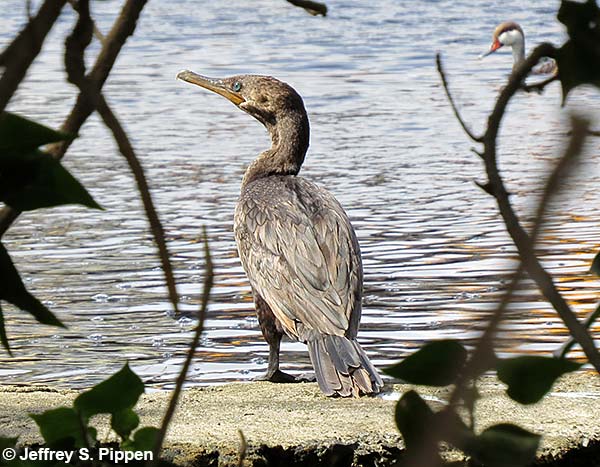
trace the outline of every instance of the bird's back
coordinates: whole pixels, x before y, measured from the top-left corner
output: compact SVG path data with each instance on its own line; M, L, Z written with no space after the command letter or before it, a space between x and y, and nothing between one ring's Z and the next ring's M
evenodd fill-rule
M269 176L254 181L244 186L235 213L234 229L241 261L253 288L265 299L289 335L306 341L306 335L313 331L333 335L355 338L360 320L362 289L362 266L359 247L354 231L341 205L328 191L300 177L294 176Z

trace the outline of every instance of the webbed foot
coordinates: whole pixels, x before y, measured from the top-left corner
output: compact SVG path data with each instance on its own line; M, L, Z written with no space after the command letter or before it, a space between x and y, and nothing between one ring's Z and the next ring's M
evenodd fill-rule
M278 369L272 372L268 372L265 374L254 379L257 381L269 381L275 383L292 383L307 382L311 380L303 378L304 374L296 377ZM314 381L314 375L313 378Z

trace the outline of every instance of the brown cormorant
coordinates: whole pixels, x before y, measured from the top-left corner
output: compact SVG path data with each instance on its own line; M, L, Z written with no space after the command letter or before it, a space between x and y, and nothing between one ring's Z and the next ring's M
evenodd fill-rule
M296 379L278 369L280 342L284 333L292 338L306 343L319 387L327 395L352 396L377 393L383 385L381 378L356 339L361 313L363 272L359 246L355 233L341 205L329 192L298 175L309 145L309 123L302 99L292 87L272 77L252 75L243 75L222 79L213 79L183 70L176 77L222 95L263 124L271 136L272 146L257 157L248 167L243 178L240 197L235 211L234 230L240 259L250 281L260 328L270 348L266 380L289 383Z

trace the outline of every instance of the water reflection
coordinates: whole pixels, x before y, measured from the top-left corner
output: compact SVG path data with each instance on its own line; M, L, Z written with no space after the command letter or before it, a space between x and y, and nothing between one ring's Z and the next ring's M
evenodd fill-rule
M491 199L472 182L483 178L482 168L453 117L434 69L434 53L443 50L452 87L466 119L479 131L511 64L511 55L499 53L482 63L475 58L488 46L490 30L507 11L525 27L530 45L545 39L561 41L561 29L554 19L555 9L540 1L524 5L512 0L484 9L474 8L472 2L349 2L329 0L331 16L316 19L284 3L231 1L227 11L212 3L197 9L197 2L151 1L106 86L106 94L127 127L144 164L167 233L185 317L174 317L166 300L166 289L132 178L99 119L91 117L64 161L107 210L99 213L71 206L23 215L4 240L30 289L70 327L65 331L39 326L9 307L4 307L15 358L0 357L0 373L8 384L49 383L76 388L91 385L129 360L144 380L156 388L172 385L194 328L193 316L199 305L204 264L200 234L202 224L207 226L217 275L204 336L191 371L190 385L252 379L264 371L268 350L256 325L249 287L236 255L232 231L232 215L244 167L269 143L261 126L223 100L177 83L173 77L182 67L217 76L252 72L275 75L293 85L304 96L312 125L311 146L302 175L328 187L344 205L356 228L362 246L365 268L364 313L359 337L374 363L381 367L400 359L429 339L452 337L471 343L505 287L516 257ZM594 309L600 283L586 273L600 243L598 192L599 142L589 140L586 161L579 178L567 184L570 198L555 202L541 239L540 253L568 301L581 315ZM558 85L542 96L524 94L515 100L502 129L500 163L519 213L528 220L549 164L561 151L568 111L598 104L596 90L574 91L566 110L560 111ZM58 127L74 101L74 89L63 82L62 39L74 16L64 16L9 108ZM522 285L501 331L500 352L549 352L565 340L565 329L529 282ZM21 0L5 0L0 46L4 46L24 22ZM300 373L310 368L305 346L288 342L283 345L284 367ZM109 0L92 4L101 29L111 26L119 1Z

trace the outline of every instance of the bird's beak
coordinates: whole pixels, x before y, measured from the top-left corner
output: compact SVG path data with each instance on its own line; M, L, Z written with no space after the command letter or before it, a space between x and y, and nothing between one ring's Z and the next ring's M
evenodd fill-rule
M245 100L242 95L229 89L222 79L214 79L200 75L188 70L184 70L177 74L177 79L179 79L202 87L221 95L225 97L236 105L242 104Z
M485 57L491 54L503 46L503 44L497 39L495 39L493 43L492 43L488 52L484 54L483 54L479 57L481 58Z

